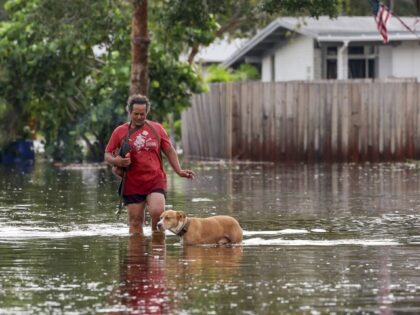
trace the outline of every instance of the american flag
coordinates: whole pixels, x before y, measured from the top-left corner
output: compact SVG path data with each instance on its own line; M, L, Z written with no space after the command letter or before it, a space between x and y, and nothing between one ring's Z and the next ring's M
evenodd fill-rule
M371 5L372 7L372 11L375 18L375 21L377 25L377 28L383 39L383 42L386 43L388 42L388 35L386 25L389 18L391 14L390 10L384 5L377 0L370 0Z

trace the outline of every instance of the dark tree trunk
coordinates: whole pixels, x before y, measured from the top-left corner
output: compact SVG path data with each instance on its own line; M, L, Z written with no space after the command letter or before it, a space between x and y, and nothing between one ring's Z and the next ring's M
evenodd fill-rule
M415 15L419 16L420 14L420 0L414 0L416 8L417 14Z
M148 34L148 18L147 11L148 5L147 0L136 0L134 3L134 12L132 18L131 47L131 56L132 60L131 69L130 95L137 94L139 93L144 95L148 95L149 80L148 75L148 48L150 41Z

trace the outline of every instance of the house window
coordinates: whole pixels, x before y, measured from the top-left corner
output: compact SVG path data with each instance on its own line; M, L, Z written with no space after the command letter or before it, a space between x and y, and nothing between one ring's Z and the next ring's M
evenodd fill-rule
M377 52L374 46L348 46L348 79L365 78L375 78L376 74L376 66Z
M337 79L337 47L327 47L326 50L326 61L325 65L326 65L325 77L328 79Z
M326 67L327 67L326 74L326 78L329 79L336 79L337 77L337 59L333 60L328 60L327 58Z

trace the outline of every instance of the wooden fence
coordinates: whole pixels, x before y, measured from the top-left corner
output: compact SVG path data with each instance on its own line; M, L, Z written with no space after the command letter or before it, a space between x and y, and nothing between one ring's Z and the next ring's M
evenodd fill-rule
M270 83L254 82L213 84L208 93L193 96L192 107L182 113L182 142L185 155L192 158L209 159L233 159L267 161L385 161L412 159L420 159L420 83L411 81L395 82L365 81L307 81L303 82L274 82Z

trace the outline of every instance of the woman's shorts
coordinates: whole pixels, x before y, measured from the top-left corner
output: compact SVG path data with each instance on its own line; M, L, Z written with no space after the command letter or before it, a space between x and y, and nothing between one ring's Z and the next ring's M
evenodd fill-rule
M144 202L147 198L148 195L147 194L143 195L139 194L136 194L132 195L123 195L124 205L126 205L136 203L140 203ZM162 189L159 188L154 190L150 193L159 193L163 194L166 199L166 192Z

